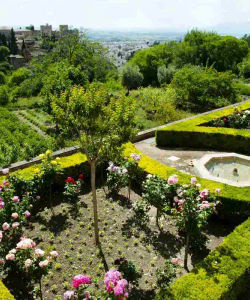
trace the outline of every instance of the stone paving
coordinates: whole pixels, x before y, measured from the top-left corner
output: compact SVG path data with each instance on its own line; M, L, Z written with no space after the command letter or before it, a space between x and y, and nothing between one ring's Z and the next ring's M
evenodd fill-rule
M181 148L169 148L157 147L155 143L155 137L149 138L139 142L135 143L136 148L140 150L149 156L164 164L175 168L183 172L194 175L199 175L198 171L195 168L193 164L194 160L199 159L206 154L222 153L221 152L201 150L197 150Z

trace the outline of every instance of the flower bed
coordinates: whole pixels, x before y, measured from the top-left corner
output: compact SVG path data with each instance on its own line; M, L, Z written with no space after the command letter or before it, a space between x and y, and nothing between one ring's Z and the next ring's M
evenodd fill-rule
M156 142L158 146L183 147L187 147L220 150L240 153L245 154L249 154L250 133L249 130L219 127L214 127L202 126L210 122L215 118L217 119L231 115L234 111L234 107L230 107L225 109L199 116L195 118L174 124L156 131ZM248 110L250 107L250 100L237 106L239 110Z

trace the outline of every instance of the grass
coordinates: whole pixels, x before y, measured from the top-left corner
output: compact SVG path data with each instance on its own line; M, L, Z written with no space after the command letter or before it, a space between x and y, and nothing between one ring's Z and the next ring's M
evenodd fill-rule
M23 98L18 98L17 102L11 103L9 103L6 107L11 110L26 109L30 108L41 107L44 102L44 99L40 96L35 96L37 97Z

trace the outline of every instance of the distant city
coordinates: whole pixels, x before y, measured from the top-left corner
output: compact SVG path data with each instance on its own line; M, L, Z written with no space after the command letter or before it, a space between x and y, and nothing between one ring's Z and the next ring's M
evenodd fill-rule
M111 58L117 67L120 67L128 61L134 54L137 51L144 48L149 48L157 44L169 41L181 41L186 33L184 32L161 30L131 30L127 31L123 30L93 30L80 27L80 29L74 29L67 25L59 25L59 29L53 29L52 25L48 24L40 25L40 30L31 25L26 27L14 28L14 31L17 42L18 50L18 54L10 54L10 60L16 69L17 68L24 65L33 58L43 57L48 50L44 44L47 38L47 42L51 40L58 40L65 34L75 31L82 33L90 40L98 42L108 49L110 58ZM242 37L241 31L243 32L240 27L238 33L235 31L231 31L229 24L228 26L220 27L226 34L234 35L238 37ZM7 38L10 38L12 28L8 27L0 27L0 36L3 35ZM211 28L211 30L216 30L216 28Z

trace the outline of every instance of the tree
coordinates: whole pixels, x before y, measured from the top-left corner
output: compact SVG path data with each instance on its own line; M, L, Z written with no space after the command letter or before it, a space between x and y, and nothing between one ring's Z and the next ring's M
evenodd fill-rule
M238 98L237 92L233 85L233 79L236 77L230 72L218 72L211 67L207 68L196 66L187 65L178 71L175 75L170 86L175 89L176 95L175 103L178 108L189 109L195 111L203 111L231 104L237 102Z
M0 46L6 46L7 47L8 46L6 36L4 34L0 34Z
M13 29L12 27L9 40L9 45L10 53L15 55L16 54L18 53L18 48L16 40L15 33Z
M78 86L74 86L69 90L62 92L60 96L52 96L52 108L56 122L61 129L66 131L71 130L77 133L77 137L80 145L81 152L86 154L91 171L91 185L93 201L95 240L96 245L100 245L99 236L97 199L96 192L96 166L105 160L114 158L121 153L123 143L131 139L135 134L135 124L134 120L135 112L135 105L134 100L130 97L126 97L122 95L118 98L112 97L103 84L97 83L92 83L86 90L82 87Z
M129 91L133 89L136 89L141 86L143 80L143 76L140 71L138 66L134 65L130 65L128 64L124 66L122 70L122 83Z
M162 85L162 84L167 82L167 69L165 65L161 65L163 66L159 66L157 72L157 76L159 84Z
M8 48L4 46L0 46L0 62L7 61L7 58L10 52Z

